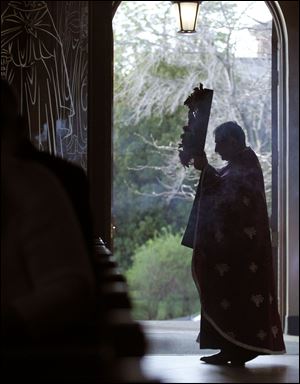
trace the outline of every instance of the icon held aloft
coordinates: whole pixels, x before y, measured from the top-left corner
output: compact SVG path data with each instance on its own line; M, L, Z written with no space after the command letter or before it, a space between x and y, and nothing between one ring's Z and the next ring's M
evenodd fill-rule
M189 167L194 156L201 154L204 150L208 124L213 94L213 90L203 88L203 84L200 83L200 86L195 88L192 94L185 100L184 104L189 108L188 115L188 124L183 127L184 132L181 136L181 141L178 146L179 148L179 155L180 161L184 166Z

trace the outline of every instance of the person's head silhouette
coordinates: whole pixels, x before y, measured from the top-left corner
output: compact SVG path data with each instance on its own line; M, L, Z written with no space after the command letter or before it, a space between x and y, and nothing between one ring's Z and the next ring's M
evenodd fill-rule
M230 160L240 151L246 147L245 138L245 134L242 128L234 121L229 121L220 125L216 128L214 132L215 136L215 152L219 154L223 160Z

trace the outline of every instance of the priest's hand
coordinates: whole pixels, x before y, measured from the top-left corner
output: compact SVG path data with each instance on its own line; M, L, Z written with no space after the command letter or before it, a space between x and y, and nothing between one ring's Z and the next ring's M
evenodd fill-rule
M205 151L200 155L198 155L194 157L194 167L198 170L203 170L208 164L208 163Z

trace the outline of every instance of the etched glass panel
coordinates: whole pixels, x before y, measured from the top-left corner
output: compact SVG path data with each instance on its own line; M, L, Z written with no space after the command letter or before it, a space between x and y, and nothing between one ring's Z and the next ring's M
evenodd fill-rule
M87 168L87 111L88 47L88 1L7 1L1 3L1 77L6 79L12 84L19 96L21 112L28 118L28 128L31 141L40 149L60 156Z

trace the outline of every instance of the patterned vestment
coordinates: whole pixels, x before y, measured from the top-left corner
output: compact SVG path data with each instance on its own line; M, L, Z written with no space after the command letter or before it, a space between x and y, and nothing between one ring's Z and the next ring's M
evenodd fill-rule
M281 323L277 305L269 225L262 170L256 155L251 148L247 147L239 153L223 169L217 170L208 165L202 173L189 221L182 244L193 248L192 274L200 296L202 315L221 339L236 346L262 354L280 354L285 352ZM214 336L210 344L209 339L200 334L198 340L207 340L200 348L217 348ZM201 327L202 332L209 327Z

